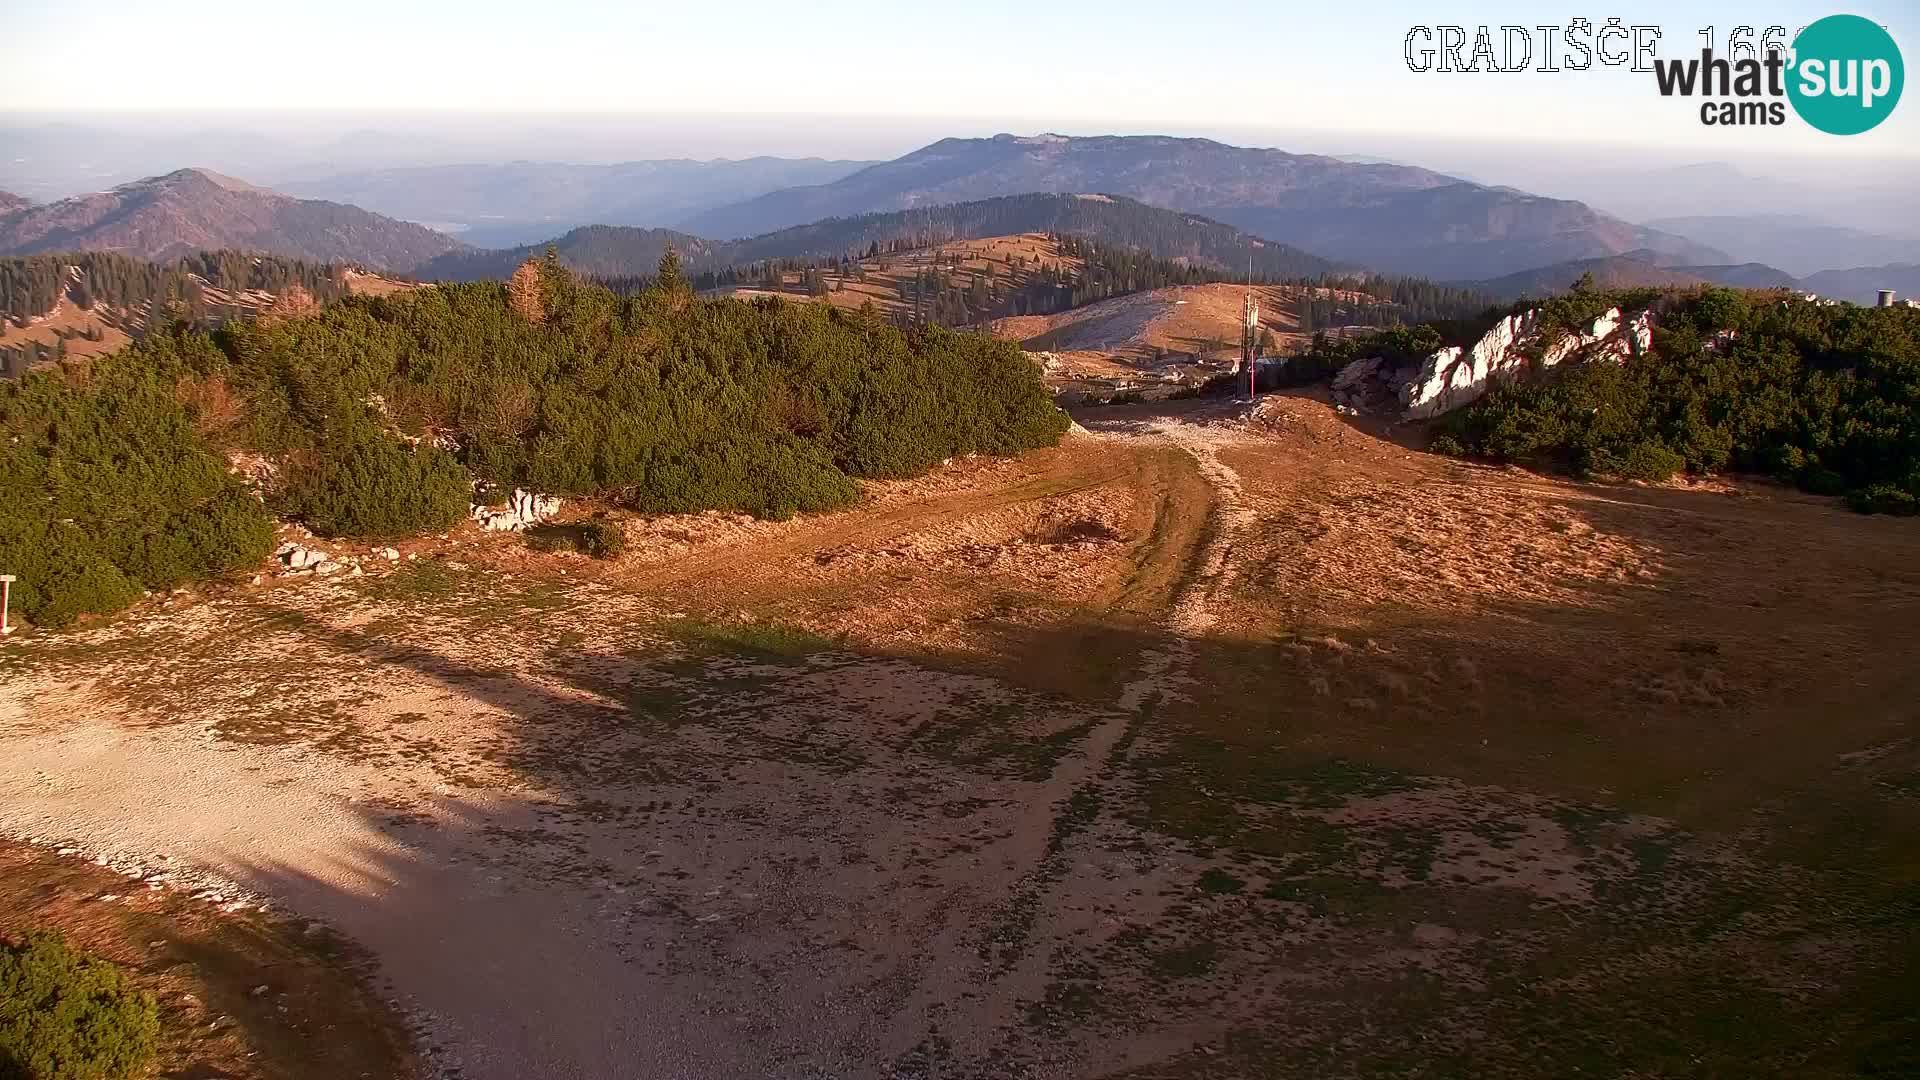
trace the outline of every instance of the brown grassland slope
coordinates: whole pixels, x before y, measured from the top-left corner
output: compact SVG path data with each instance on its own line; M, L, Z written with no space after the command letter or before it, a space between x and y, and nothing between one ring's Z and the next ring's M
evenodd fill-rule
M43 834L134 863L161 853L269 896L363 944L460 1075L1356 1077L1911 1075L1920 1061L1920 746L1912 703L1920 697L1920 528L1767 487L1601 487L1412 453L1309 396L1269 396L1255 410L1205 402L1088 411L1063 445L1008 461L961 459L921 480L875 483L853 511L776 523L719 515L623 520L629 549L615 562L532 552L519 537L462 530L360 578L284 578L156 601L111 626L0 644L0 831Z
M65 357L78 360L112 353L147 333L153 327L155 312L150 302L125 309L98 302L92 308L82 308L65 295L51 311L21 323L8 319L0 339L0 349L22 354L24 345L35 342L50 353L65 342ZM278 295L265 290L228 291L206 284L202 294L208 322L218 323L234 318L268 316L280 312L306 310L313 301L297 293ZM414 283L362 271L346 270L346 290L353 295L385 295L419 287Z
M1225 283L1162 288L1120 296L1049 315L1007 315L993 320L984 328L1031 351L1098 353L1135 363L1171 354L1215 361L1237 358L1246 285ZM1006 291L1020 287L1042 265L1079 273L1083 264L1045 234L1031 233L948 243L862 260L846 274L823 272L828 291L817 298L808 293L800 272L786 272L779 294L796 300L821 298L837 307L856 309L870 303L887 317L913 315L912 286L919 274L930 269L942 270L953 287L967 291L979 278ZM1300 332L1299 311L1308 290L1302 287L1262 285L1252 288L1261 305L1261 327L1272 333L1277 353L1304 345L1310 334ZM1341 290L1338 299L1355 306L1380 304L1378 298ZM750 296L770 293L764 286L728 290L733 295ZM1315 289L1318 298L1327 299L1334 290Z
M1190 286L1176 286L1121 296L1046 316L1017 316L994 321L991 330L999 337L1018 341L1029 351L1096 352L1135 362L1178 354L1212 361L1237 359L1246 294L1251 291L1260 305L1260 325L1273 339L1272 353L1281 354L1302 348L1312 335L1300 330L1300 308L1309 291L1324 300L1335 290L1305 287L1219 283ZM1379 304L1377 298L1340 290L1340 300L1354 306Z

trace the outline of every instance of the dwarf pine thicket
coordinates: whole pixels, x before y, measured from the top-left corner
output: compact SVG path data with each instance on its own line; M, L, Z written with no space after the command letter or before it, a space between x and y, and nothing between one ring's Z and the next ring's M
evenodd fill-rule
M697 300L671 264L655 287L629 300L577 281L555 265L542 268L538 319L517 312L496 282L424 289L393 297L343 299L311 317L235 323L214 334L160 334L112 356L37 372L0 387L0 423L11 437L0 449L0 563L19 568L18 611L39 624L60 625L127 605L143 591L257 564L271 543L270 511L302 520L322 534L387 537L448 527L464 514L473 481L569 494L604 494L641 511L735 510L776 517L843 506L858 495L853 478L912 476L957 453L1009 454L1056 442L1068 424L1019 350L1010 344L933 328L908 334L870 315L776 301ZM264 509L226 472L224 452L257 451L277 463L279 473Z
M1505 461L1562 463L1577 473L1657 480L1685 471L1702 474L1733 470L1772 475L1816 493L1845 494L1857 510L1900 513L1920 512L1920 311L1906 308L1872 309L1715 288L1683 295L1663 304L1649 354L1623 363L1576 364L1550 378L1501 387L1441 425L1445 436L1460 451ZM1572 293L1542 312L1549 325L1566 329L1586 323L1609 307L1645 308L1654 294Z
M1443 321L1335 340L1321 334L1277 374L1278 382L1291 386L1323 381L1358 359L1381 356L1410 365L1449 345L1470 346L1502 317L1537 307L1542 349L1558 335L1583 329L1609 309L1658 312L1651 351L1622 363L1565 364L1546 377L1505 384L1438 423L1431 450L1516 463L1569 468L1575 475L1659 481L1684 471L1702 475L1732 470L1775 476L1815 493L1845 495L1856 510L1891 513L1920 513L1920 313L1910 308L1872 309L1810 301L1783 293L1707 288L1680 293L1655 289L1599 290L1586 283L1544 302L1527 301L1471 319Z
M136 988L120 966L72 948L56 933L31 932L18 942L0 941L0 1080L114 1080L145 1075L160 1042L160 1013L152 995Z
M669 259L658 283L627 299L547 264L531 275L537 296L486 282L339 300L311 317L234 323L211 335L177 329L108 357L64 363L0 387L0 563L16 574L15 609L37 623L56 626L125 606L141 593L254 566L272 544L272 513L303 521L323 535L394 537L450 527L465 513L474 483L609 498L644 512L735 510L776 517L843 506L858 494L853 478L911 476L958 452L1009 454L1057 441L1069 422L1051 403L1035 369L1013 345L933 327L905 332L873 314L772 300L698 300ZM1771 474L1881 513L1920 511L1920 311L1861 308L1721 289L1669 294L1579 289L1541 305L1544 326L1571 331L1610 307L1660 309L1651 353L1625 363L1566 364L1547 378L1503 386L1440 424L1436 450L1562 466L1581 474L1651 479L1732 469ZM1321 379L1356 357L1389 353L1411 359L1477 337L1490 319L1425 325L1316 345L1290 365L1290 376ZM226 453L252 451L277 463L265 508L226 470Z

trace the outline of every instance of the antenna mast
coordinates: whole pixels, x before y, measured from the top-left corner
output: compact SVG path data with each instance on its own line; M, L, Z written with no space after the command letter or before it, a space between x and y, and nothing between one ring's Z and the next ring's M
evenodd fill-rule
M1248 378L1250 402L1257 393L1256 378L1256 367L1259 325L1259 306L1253 290L1252 277L1252 256L1250 252L1245 299L1245 318L1243 328L1242 355Z

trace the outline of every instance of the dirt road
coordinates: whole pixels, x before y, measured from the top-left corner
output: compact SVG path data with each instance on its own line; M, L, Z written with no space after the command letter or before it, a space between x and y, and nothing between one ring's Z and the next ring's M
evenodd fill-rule
M62 839L121 861L178 867L181 880L230 881L338 928L376 954L391 994L416 1010L444 1068L465 1077L948 1077L1752 1074L1842 1075L1899 1059L1914 993L1895 977L1920 946L1920 745L1913 730L1914 645L1889 630L1920 621L1920 533L1781 492L1593 488L1409 454L1307 399L1273 399L1252 417L1219 405L1091 414L1063 449L889 486L849 515L776 524L711 517L639 524L622 565L535 554L493 535L383 577L240 590L76 635L0 645L0 832Z

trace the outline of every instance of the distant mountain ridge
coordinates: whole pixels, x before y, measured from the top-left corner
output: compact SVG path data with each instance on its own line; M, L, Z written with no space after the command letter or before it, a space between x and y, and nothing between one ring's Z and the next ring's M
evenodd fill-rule
M580 274L599 277L626 277L653 274L662 255L671 246L678 254L689 273L717 266L716 246L702 238L673 230L604 225L578 227L549 241L502 249L464 250L441 256L417 268L414 275L424 280L453 282L507 279L525 260L543 256L547 248L552 247L562 264Z
M1353 269L1286 245L1247 235L1230 226L1196 215L1154 207L1131 199L1100 195L1028 194L911 210L831 219L722 244L677 231L597 226L573 231L550 242L563 262L579 272L605 276L650 275L666 246L675 246L689 272L777 259L831 259L905 241L914 246L1025 233L1054 233L1087 236L1109 245L1136 249L1158 257L1240 274L1250 266L1256 275L1270 279L1312 278ZM422 266L418 276L449 281L507 277L520 262L544 252L546 243L498 251L454 253Z
M165 260L198 250L241 249L284 255L316 262L351 263L400 273L463 246L444 234L338 203L297 199L206 170L190 168L118 186L111 190L26 208L0 217L0 254L19 255L59 251L116 251L152 260Z
M478 246L515 246L588 224L665 227L696 213L787 187L828 183L870 166L874 162L762 156L736 160L649 160L597 165L534 161L393 168L345 173L284 184L281 189L293 195L345 202L404 220L464 225L456 236Z
M1828 223L1801 216L1779 215L1729 215L1666 218L1647 222L1647 226L1683 236L1730 252L1735 260L1764 262L1801 276L1831 270L1910 262L1920 250L1920 239L1891 232L1877 233Z
M0 191L0 216L5 216L33 205L31 201L23 197L7 191Z
M1733 262L1719 250L1611 217L1581 203L1470 183L1422 168L1230 146L1209 140L1154 136L999 136L988 139L947 139L831 183L785 190L692 216L678 227L700 235L725 238L759 234L826 218L1032 192L1105 192L1200 215L1335 260L1362 264L1377 270L1449 279L1487 278L1570 259L1606 256L1644 248L1663 250L1677 261L1700 264Z
M1607 289L1646 287L1669 288L1713 284L1742 288L1798 288L1800 284L1793 276L1765 264L1682 266L1665 265L1659 253L1643 249L1621 255L1568 261L1522 271L1494 279L1463 283L1504 301L1527 297L1548 297L1565 291L1585 274L1592 274L1596 288Z
M1251 271L1264 278L1303 278L1356 269L1285 244L1254 236L1202 215L1166 209L1124 196L1081 193L1028 193L959 203L822 220L725 245L731 262L749 262L767 258L830 257L893 241L921 238L933 242L1039 232L1088 236L1114 246L1134 248L1161 258L1191 262L1228 272Z
M1920 261L1879 266L1826 271L1808 276L1800 283L1808 290L1828 298L1848 300L1863 305L1876 304L1879 290L1892 289L1900 299L1920 298Z

